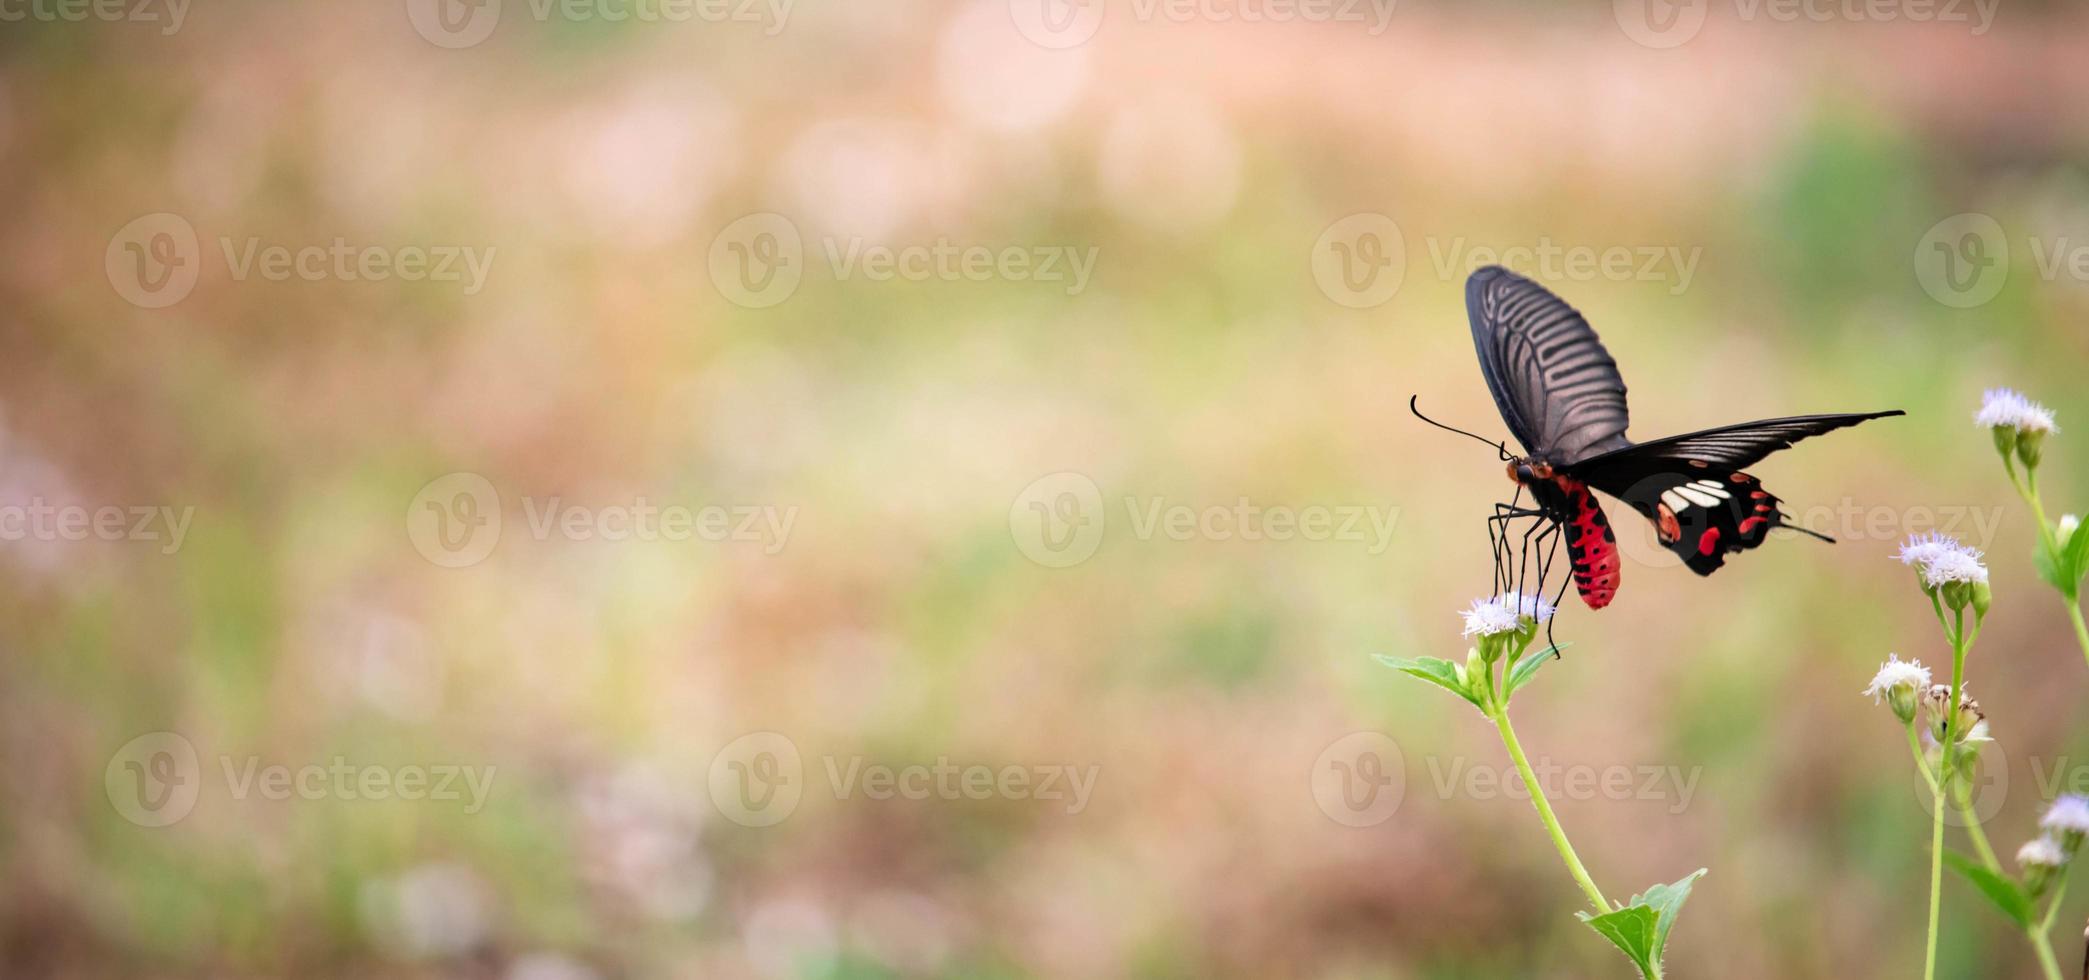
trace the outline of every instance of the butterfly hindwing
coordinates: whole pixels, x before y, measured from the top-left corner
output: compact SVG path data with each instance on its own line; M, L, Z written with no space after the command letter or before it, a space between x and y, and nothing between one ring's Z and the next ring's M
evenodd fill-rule
M1744 472L1685 462L1669 469L1650 472L1628 485L1604 489L1623 500L1653 524L1658 541L1702 577L1722 568L1726 554L1752 549L1762 544L1771 530L1786 525L1776 497L1764 489L1758 479Z
M1540 285L1495 265L1473 272L1467 283L1467 308L1475 346L1486 381L1506 424L1531 454L1556 461L1570 461L1629 446L1624 436L1628 420L1625 385L1614 361L1580 312Z

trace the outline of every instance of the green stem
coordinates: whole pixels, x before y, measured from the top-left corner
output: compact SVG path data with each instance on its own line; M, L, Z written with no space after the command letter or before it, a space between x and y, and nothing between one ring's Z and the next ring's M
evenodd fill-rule
M2063 593L2063 600L2072 623L2078 642L2085 656L2085 660L2089 660L2089 624L2085 624L2084 616L2076 600L2067 599Z
M1935 795L1933 807L1932 857L1925 957L1925 980L1934 980L1936 951L1939 934L1944 804L1955 772L1954 749L1958 735L1955 724L1964 680L1964 665L1967 648L1963 610L1953 610L1953 620L1948 629L1953 648L1953 664L1949 698L1943 708L1944 721L1941 727L1938 781L1941 788Z
M1498 730L1522 779L1529 790L1532 802L1569 871L1600 914L1614 910L1594 882L1575 852L1528 762L1505 711L1496 708L1492 713Z
M1493 720L1519 774L1528 790L1533 805L1570 873L1594 906L1598 914L1610 913L1614 909L1594 882L1572 846L1528 761L1507 715L1506 706L1498 695L1488 698L1487 713ZM1494 686L1490 667L1490 689Z
M2062 976L2048 937L2045 932L2027 926L2026 933L2036 954L2042 971L2047 980L2062 980Z
M1934 980L1936 955L1939 931L1941 876L1943 845L1943 830L1944 794L1940 792L1934 795L1933 814L1932 857L1924 969L1924 980Z
M2061 554L2060 545L2052 525L2048 522L2037 486L2035 469L2027 468L2024 479L2019 481L2013 463L2008 467L2011 482L2032 510L2045 551L2057 560ZM2063 589L2062 597L2078 642L2086 660L2089 660L2089 625L2085 620L2077 599L2068 596Z
M1921 748L1916 731L1915 721L1912 716L1904 726L1908 744L1918 771L1933 794L1939 792L1939 786L1936 777L1932 774Z
M1958 782L1953 784L1951 791L1957 806L1965 820L1967 833L1983 863L1991 871L2002 872L2002 867L1985 834L1964 783Z

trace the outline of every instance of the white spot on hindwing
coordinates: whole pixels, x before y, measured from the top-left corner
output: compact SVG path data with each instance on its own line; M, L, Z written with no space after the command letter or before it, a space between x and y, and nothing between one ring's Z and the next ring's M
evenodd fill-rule
M1710 508L1719 505L1719 498L1714 496L1695 485L1685 485L1674 488L1674 492L1679 493L1686 499L1700 507Z
M1701 480L1692 482L1688 486L1697 489L1721 499L1728 499L1732 495L1722 486L1713 480Z

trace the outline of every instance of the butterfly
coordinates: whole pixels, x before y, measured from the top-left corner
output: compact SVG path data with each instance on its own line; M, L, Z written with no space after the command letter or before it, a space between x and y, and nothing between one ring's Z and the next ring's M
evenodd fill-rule
M1627 439L1626 387L1615 362L1581 313L1539 284L1495 265L1475 270L1466 283L1467 312L1482 373L1504 421L1526 452L1514 457L1498 444L1510 479L1533 496L1536 509L1501 504L1489 522L1490 540L1498 524L1504 533L1496 548L1498 588L1508 585L1501 567L1509 520L1539 517L1531 532L1563 535L1578 593L1591 610L1609 605L1620 586L1621 561L1615 535L1592 489L1620 499L1653 524L1657 539L1701 577L1722 568L1726 555L1759 547L1772 529L1788 526L1828 541L1833 539L1787 522L1776 497L1743 469L1798 441L1877 418L1902 415L1903 411L1799 416L1740 423L1639 443Z

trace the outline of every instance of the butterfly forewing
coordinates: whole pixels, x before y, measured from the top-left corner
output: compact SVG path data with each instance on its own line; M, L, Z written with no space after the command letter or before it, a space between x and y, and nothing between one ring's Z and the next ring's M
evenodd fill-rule
M1580 312L1541 286L1496 265L1477 270L1467 282L1467 307L1475 345L1485 378L1505 422L1530 454L1561 464L1629 446L1624 435L1628 421L1625 384L1614 362Z
M1877 418L1905 414L1898 410L1872 413L1810 415L1740 423L1616 448L1606 453L1576 461L1573 465L1590 470L1615 466L1631 471L1658 468L1662 461L1695 462L1732 469L1750 466L1776 451L1791 447L1797 441ZM1599 489L1612 491L1598 482Z

